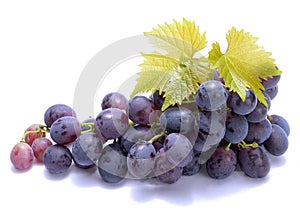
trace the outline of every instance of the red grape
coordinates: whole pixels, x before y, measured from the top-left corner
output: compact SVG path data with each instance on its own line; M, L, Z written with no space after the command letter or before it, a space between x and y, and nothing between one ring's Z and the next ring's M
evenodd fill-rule
M50 146L52 145L52 143L48 138L43 137L35 139L31 146L35 157L36 157L37 161L42 162L43 162L43 158L45 150Z
M24 138L25 142L31 146L33 142L36 138L44 137L46 136L46 132L41 130L39 124L33 124L26 129Z
M32 149L29 144L22 142L18 142L13 148L11 152L10 157L12 163L16 169L23 170L30 168L32 166L34 158L34 154Z

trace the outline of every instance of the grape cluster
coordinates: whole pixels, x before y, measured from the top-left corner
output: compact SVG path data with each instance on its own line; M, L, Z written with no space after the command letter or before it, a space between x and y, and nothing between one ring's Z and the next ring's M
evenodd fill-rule
M15 144L11 152L11 160L15 168L22 170L30 168L35 157L38 162L43 162L50 174L60 174L66 172L73 163L79 168L87 169L96 166L103 181L110 183L117 183L125 179L156 179L163 183L173 184L183 176L191 176L199 173L202 166L206 169L207 175L215 179L223 179L228 177L239 168L248 176L254 178L264 177L269 173L271 165L269 156L279 156L285 153L288 147L289 123L281 116L268 114L272 100L277 96L279 75L262 82L265 89L263 93L267 103L267 107L258 101L254 92L249 89L246 93L246 99L243 101L238 94L228 90L224 86L224 81L218 77L200 84L195 94L186 99L182 103L171 106L164 110L160 109L164 103L164 93L158 90L149 96L139 95L128 99L119 92L108 93L101 101L101 110L95 118L90 118L82 122L77 119L75 111L69 106L62 104L57 104L48 108L44 115L45 125L35 124L27 128L20 143ZM50 133L50 137L46 138L46 133Z

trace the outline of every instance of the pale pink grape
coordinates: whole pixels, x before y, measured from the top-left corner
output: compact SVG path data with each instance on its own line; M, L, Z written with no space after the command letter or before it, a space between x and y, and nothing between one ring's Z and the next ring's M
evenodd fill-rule
M32 166L34 159L34 154L32 149L29 144L22 142L18 142L13 148L10 155L10 158L13 165L16 169L23 170L30 168Z

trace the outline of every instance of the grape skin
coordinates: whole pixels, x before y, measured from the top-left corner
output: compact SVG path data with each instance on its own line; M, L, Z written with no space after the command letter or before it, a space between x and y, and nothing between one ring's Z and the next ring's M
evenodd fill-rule
M279 156L284 154L288 148L288 146L289 144L287 135L283 129L279 126L275 124L272 124L272 132L270 136L263 144L267 151L270 153L275 156Z
M244 102L237 93L230 93L229 97L228 98L227 106L232 109L233 112L240 115L246 115L250 113L255 109L257 102L257 98L255 94L254 94L252 90L247 90L246 93L246 98Z
M52 143L49 139L45 137L43 137L35 139L31 147L32 147L32 149L34 153L34 155L38 162L44 163L43 162L44 153L48 147L52 145Z
M268 119L264 119L264 120L258 123L249 123L248 126L248 133L245 139L245 140L247 143L251 143L255 142L259 144L263 143L266 140L270 137L272 131L272 127L270 122Z
M47 109L44 115L44 121L46 125L50 128L53 123L58 119L65 116L71 116L76 117L76 113L75 112L70 106L63 104L55 104Z
M268 106L267 107L260 102L257 102L257 104L255 108L252 112L247 115L247 118L248 122L255 123L257 123L263 121L267 116L267 114L271 106L271 101L270 97L266 94L264 94L265 98L266 101Z
M31 125L26 129L25 133L27 133L25 136L24 138L25 142L31 146L35 139L42 137L45 137L47 133L40 131L40 125L38 124L33 124ZM26 132L30 132L28 133Z
M102 102L101 104L102 110L109 108L118 108L122 110L126 110L127 104L127 98L122 94L117 92L114 92L106 94L102 100Z
M270 169L270 160L264 149L260 146L256 147L258 148L254 148L250 147L241 149L238 155L238 161L242 171L248 176L252 178L262 178L266 176L269 173Z
M228 96L228 91L227 91L222 83L218 81L214 80L210 80L201 84L197 90L195 99L198 106L200 108L207 111L213 111L225 107Z
M49 173L54 174L61 174L67 172L67 171L70 167L72 163L72 156L71 152L66 146L58 144L56 144L47 148L44 154L44 159L43 157L44 163L44 164Z
M289 136L290 132L290 127L288 121L283 117L279 115L274 115L276 114L268 116L269 121L273 124L275 124L279 126L286 132L287 136Z
M67 144L71 143L80 135L81 131L81 125L79 121L74 117L70 116L65 116L56 120L52 125L50 129L50 135L53 141L58 144Z
M224 139L231 143L236 144L243 140L244 140L247 135L248 131L248 123L246 117L241 115L236 114L232 112L228 112L226 122L226 130L225 134Z
M29 168L32 166L34 159L34 154L32 149L29 144L22 142L18 142L12 149L10 155L10 159L14 167L19 170L24 170Z
M206 169L209 176L215 179L224 179L228 177L235 171L237 164L237 159L236 155L231 149L227 150L223 147L218 147L207 161L206 164Z

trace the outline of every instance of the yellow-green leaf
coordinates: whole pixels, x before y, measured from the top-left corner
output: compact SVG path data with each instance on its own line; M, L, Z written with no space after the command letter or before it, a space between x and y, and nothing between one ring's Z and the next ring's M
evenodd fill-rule
M141 70L138 75L137 83L131 96L141 93L151 91L152 93L158 90L160 93L164 93L165 100L162 109L163 110L169 106L177 103L181 104L184 99L188 99L190 95L195 93L200 83L212 79L212 71L207 60L204 56L196 56L196 54L206 46L206 37L205 33L201 34L198 26L196 26L194 21L190 21L183 19L182 23L175 21L171 24L166 23L155 28L150 32L146 32L145 35L150 38L156 48L156 51L148 54L142 54L144 60L142 64L140 64Z
M267 106L267 103L262 92L264 88L262 84L262 79L266 80L269 77L281 74L281 71L277 70L274 59L270 58L271 54L270 52L266 52L263 47L256 45L258 38L254 37L249 33L245 32L242 30L238 31L233 26L226 36L228 46L226 52L222 53L220 49L220 45L217 43L212 44L212 49L209 53L208 59L213 68L217 68L220 73L220 77L223 77L225 81L225 86L232 91L237 92L242 99L245 100L247 89L252 89L260 102Z

